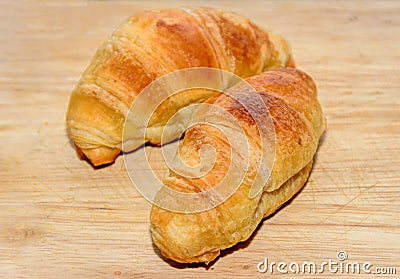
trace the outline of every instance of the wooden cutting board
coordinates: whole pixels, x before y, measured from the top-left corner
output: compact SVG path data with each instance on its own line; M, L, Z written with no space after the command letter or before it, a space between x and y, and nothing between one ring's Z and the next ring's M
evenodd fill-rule
M400 3L395 1L358 2L276 1L184 1L186 6L211 6L240 12L260 25L280 32L291 41L298 65L313 75L319 85L320 97L328 122L328 128L321 143L310 179L301 193L277 213L263 222L249 240L223 252L221 257L212 265L181 265L163 259L152 244L149 232L149 204L131 185L121 157L112 166L96 169L78 159L66 134L64 122L69 94L100 43L129 15L140 10L182 6L180 1L47 1L3 1L0 5L0 164L0 278L7 278L250 278L274 276L280 272L259 273L256 266L267 257L269 261L298 262L313 261L319 264L330 259L337 260L338 251L347 252L348 261L371 262L373 272L378 267L395 267L400 275L400 102L399 98L400 78ZM334 274L326 270L319 277L333 278ZM309 278L310 274L292 274L288 277ZM360 278L375 277L363 274Z

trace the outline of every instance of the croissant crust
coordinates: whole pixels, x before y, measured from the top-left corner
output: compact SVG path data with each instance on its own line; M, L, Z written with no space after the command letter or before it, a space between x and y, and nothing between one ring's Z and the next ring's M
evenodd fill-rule
M254 154L260 154L260 141L254 123L245 111L238 108L237 102L227 95L222 94L210 100L212 104L232 112L244 128L247 136L251 139L249 146L250 152L248 174L234 194L221 204L211 209L201 212L185 213L175 212L153 205L151 212L151 230L153 241L164 256L179 262L209 262L216 258L222 250L248 239L262 219L272 213L293 196L305 183L311 170L313 158L318 146L318 141L325 128L325 122L317 96L316 85L309 75L298 69L288 68L268 71L256 76L247 78L247 82L255 88L268 108L272 122L265 121L264 125L271 125L275 134L275 158L272 167L272 172L266 185L260 185L262 190L255 197L250 197L249 192L255 179L254 175L257 165ZM184 161L190 165L198 163L198 151L202 145L209 144L213 145L217 154L217 162L206 176L190 179L171 172L170 177L164 182L168 187L186 192L193 192L211 189L218 184L230 163L238 164L237 161L229 162L229 153L230 147L223 134L208 125L200 124L189 129L179 147ZM237 95L251 98L247 91L242 91ZM242 150L233 150L239 153L245 152L245 145ZM268 114L263 117L268 120Z
M126 20L98 50L72 93L66 119L67 129L79 152L84 154L95 166L113 162L122 149L122 136L124 121L132 103L143 88L159 77L177 70L194 67L210 67L226 70L242 77L248 77L269 69L294 65L289 45L280 35L266 32L244 17L237 14L208 8L178 9L147 11L132 16ZM202 102L213 95L198 94L178 96L178 101L171 100L167 110L156 111L154 126L163 126L167 118L187 104ZM160 144L161 129L146 140L154 144ZM130 151L144 143L138 141L126 151ZM135 136L135 130L129 133Z

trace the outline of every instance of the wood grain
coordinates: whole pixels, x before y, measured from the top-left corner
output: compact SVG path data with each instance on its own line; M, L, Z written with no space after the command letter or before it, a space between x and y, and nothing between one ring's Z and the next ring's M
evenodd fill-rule
M400 102L399 98L400 78L400 4L395 1L358 2L276 1L185 1L186 6L212 6L240 12L261 25L280 32L291 41L298 64L314 76L319 86L321 99L328 121L328 129L320 146L309 182L300 194L275 215L265 220L250 240L227 251L211 266L196 265L187 267L163 260L152 244L149 232L149 204L131 185L121 157L112 166L95 170L86 162L78 160L65 131L64 118L70 92L98 46L127 16L140 10L181 6L179 1L73 1L2 1L0 5L0 144L1 148L0 227L0 278L7 278L198 278L264 278L272 275L258 273L256 264L266 257L271 261L324 261L335 258L338 251L346 251L352 261L371 262L373 267L394 266L400 274ZM332 273L326 272L315 277L333 277ZM309 274L296 274L296 278L310 278Z

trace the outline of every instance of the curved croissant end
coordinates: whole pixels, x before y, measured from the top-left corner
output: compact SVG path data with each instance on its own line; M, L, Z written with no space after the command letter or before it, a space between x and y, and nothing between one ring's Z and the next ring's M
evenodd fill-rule
M133 101L143 88L159 77L177 70L194 67L210 67L229 71L241 77L248 77L269 69L295 65L288 42L278 35L266 32L244 17L236 14L208 8L194 9L159 10L139 13L128 18L98 50L72 93L66 117L67 130L79 152L83 153L95 166L113 162L122 149L122 132L125 118ZM210 96L198 95L200 96L179 97L179 107L170 106L168 110L171 115L183 106L204 101ZM146 140L159 145L160 134ZM162 126L164 117L156 115L155 118L160 120L153 125ZM137 147L145 142L141 142L131 148Z
M248 149L250 154L246 176L233 194L222 203L206 211L185 213L169 211L154 204L151 211L151 230L153 241L165 257L184 263L199 262L208 263L216 258L222 250L248 239L262 219L272 213L299 191L306 181L311 170L313 158L318 146L318 141L325 128L325 120L317 96L317 88L312 78L300 70L287 68L268 71L258 75L247 78L247 82L254 88L261 97L269 111L272 121L262 123L268 131L272 131L275 142L275 154L266 154L267 157L274 158L272 170L268 182L264 185L258 185L254 175L258 167L255 154L262 154L260 139L254 123L238 104L227 95L221 94L209 102L232 113L244 129L249 141ZM196 192L200 189L205 190L213 189L225 175L230 165L234 167L240 165L240 161L230 161L229 152L231 147L220 132L207 125L199 124L186 131L185 136L180 145L182 159L189 164L198 157L197 153L202 145L210 144L214 145L217 160L213 168L207 175L197 178L188 178L172 172L164 183L170 188L185 192ZM250 197L249 193L253 183L261 189L255 197ZM242 149L232 151L243 155L247 147L243 145ZM252 96L240 90L236 96ZM217 197L203 195L199 197L211 200ZM266 120L270 117L266 114L260 117Z

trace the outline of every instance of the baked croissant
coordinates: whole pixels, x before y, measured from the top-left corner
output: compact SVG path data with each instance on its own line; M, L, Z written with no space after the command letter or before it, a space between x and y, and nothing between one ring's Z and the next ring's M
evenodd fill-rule
M231 160L231 153L242 154L249 150L247 174L234 193L221 203L207 210L190 213L191 204L187 204L188 212L178 212L165 209L154 203L151 210L151 232L153 241L165 257L184 263L201 262L208 263L216 258L223 250L249 238L263 218L271 214L300 190L305 183L312 168L313 157L317 149L319 140L325 128L325 121L317 96L317 88L311 77L302 71L294 68L288 68L268 71L245 79L256 91L269 111L271 122L268 113L260 111L260 118L266 120L261 124L268 133L260 137L259 128L252 117L238 100L241 99L249 105L260 105L258 99L242 88L232 87L229 95L219 94L206 102L228 111L238 121L249 141L248 148L245 144L237 150L232 150L226 136L220 131L211 125L200 123L187 130L179 146L181 159L189 166L195 166L201 162L199 151L204 145L212 145L216 153L215 163L212 168L205 176L190 178L172 171L164 184L175 191L187 193L198 193L209 191L208 195L199 195L197 202L203 204L218 199L219 193L212 191L225 175L230 164L237 166L241 160ZM260 184L257 175L258 162L257 157L261 152L261 142L264 138L269 145L276 147L267 157L275 158L272 162L268 158L265 161L272 170L266 183ZM177 199L172 195L164 195L163 190L159 192L158 200L168 199L171 204L185 202ZM250 195L251 187L257 186L260 190L254 196ZM237 99L230 97L236 93ZM228 130L237 128L227 127Z
M288 43L279 35L266 32L242 16L209 8L189 9L159 10L139 13L131 17L118 28L107 41L100 46L71 95L66 119L67 131L74 142L79 154L86 156L95 166L113 162L122 149L122 136L125 120L130 107L137 96L146 86L159 77L177 70L194 67L209 67L221 69L245 78L259 73L268 69L295 66ZM172 97L164 108L156 111L148 128L163 126L171 115L188 104L203 102L214 95L207 91L198 91ZM144 143L135 139L136 130L126 133L132 136L132 143L123 147L129 151L138 147ZM144 138L154 144L160 144L162 128ZM136 129L139 127L126 127L126 129ZM170 138L180 136L172 134Z

